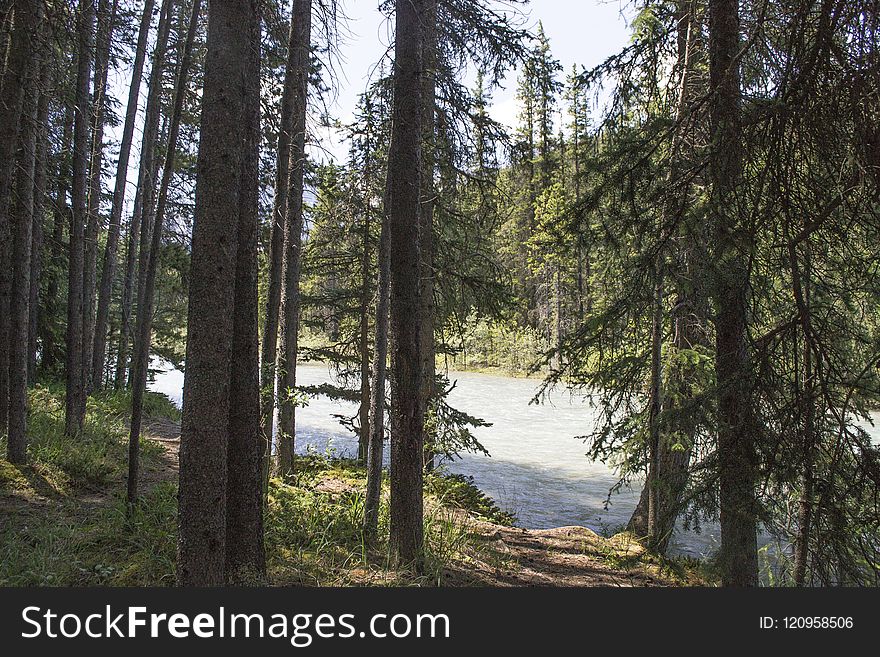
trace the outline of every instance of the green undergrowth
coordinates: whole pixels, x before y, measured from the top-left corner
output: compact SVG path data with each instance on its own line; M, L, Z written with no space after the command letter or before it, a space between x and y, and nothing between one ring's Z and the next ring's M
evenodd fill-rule
M362 532L364 470L351 463L306 457L297 463L297 474L289 486L278 479L271 480L266 518L266 543L269 583L283 585L442 585L445 567L478 549L478 543L452 510L442 505L434 492L426 496L426 550L424 575L416 576L406 569L395 569L387 558L387 543L383 540L368 546ZM0 532L0 585L62 585L160 586L174 584L176 537L176 485L172 480L156 484L129 515L120 490L103 504L90 505L74 496L60 495L50 504L20 505L16 510L4 509L11 521ZM387 536L388 524L387 485L380 513L379 536ZM444 486L431 477L433 489L441 492ZM454 482L453 488L460 496L461 482Z
M317 454L297 458L295 474L288 485L274 478L270 486L266 541L269 577L276 584L333 585L443 585L448 567L467 561L480 547L480 542L462 520L462 514L499 524L512 525L513 518L502 511L464 477L432 474L425 478L425 562L422 576L416 576L406 569L397 569L389 560L387 542L382 538L371 544L365 541L362 526L366 474L363 466L352 461L325 458ZM388 486L385 480L379 516L378 537L387 537L389 527Z
M432 495L445 506L464 510L480 518L499 525L508 526L515 526L516 516L499 508L493 499L484 494L475 484L473 478L465 475L440 473L430 475L426 478L425 489L426 493Z
M35 386L30 393L28 465L18 467L0 458L0 585L98 585L127 586L170 585L174 583L177 524L177 486L162 445L148 439L142 440L141 471L158 473L143 485L140 503L129 512L124 500L127 465L127 420L130 398L125 392L99 392L89 399L83 433L75 437L64 436L63 386L51 384ZM296 471L290 483L271 479L266 514L266 545L269 583L278 584L327 585L440 585L450 564L468 559L480 545L462 521L462 514L501 524L514 521L464 477L430 474L426 479L425 514L425 565L422 576L413 575L410 569L393 567L388 558L388 545L384 538L368 545L361 528L366 470L357 463L313 454L297 458ZM146 395L145 416L179 421L179 412L164 395ZM388 481L383 486L379 537L388 537ZM0 448L5 456L5 440L0 438Z
M147 493L129 515L122 495L116 495L107 503L88 508L70 501L54 509L36 509L19 513L10 526L0 532L0 584L18 586L158 586L174 584L174 558L176 546L176 486L169 482L159 482Z
M161 584L173 570L173 559L167 559L175 544L176 487L166 482L152 486L137 509L128 517L123 499L127 461L128 418L131 400L129 391L98 391L88 399L83 432L75 437L64 434L64 389L59 383L38 384L29 391L28 464L20 467L0 458L0 585L136 585ZM180 413L166 396L147 392L144 403L145 416L178 419ZM162 471L164 450L159 444L146 438L141 443L141 471L147 474ZM0 438L0 454L5 458L7 444L4 437Z
M88 399L82 435L68 436L64 434L64 388L59 384L38 385L29 390L28 447L28 466L17 467L0 458L0 494L45 497L65 496L84 490L100 491L121 479L127 468L127 420L131 403L129 391L98 391ZM179 412L165 395L146 393L144 404L145 417L178 418ZM158 444L145 439L141 449L142 466L155 465L162 450ZM4 458L6 453L6 436L0 438L0 449Z

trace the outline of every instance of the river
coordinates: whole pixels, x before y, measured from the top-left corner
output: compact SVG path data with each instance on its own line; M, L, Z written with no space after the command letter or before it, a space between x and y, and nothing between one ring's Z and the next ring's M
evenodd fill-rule
M609 489L618 481L614 473L607 465L585 458L586 446L574 437L588 433L595 413L586 401L559 390L541 405L530 404L538 385L536 380L472 373L450 373L450 379L458 382L449 397L449 403L455 408L492 423L490 427L475 428L474 434L492 456L465 454L461 459L444 465L451 472L472 476L477 486L496 501L499 506L516 514L519 524L526 528L546 528L569 525L585 526L601 533L617 529L627 522L638 500L639 482L616 493L608 500ZM352 416L357 412L357 404L316 397L297 412L297 453L313 450L351 456L356 452L356 438L339 423L335 415ZM706 523L700 533L679 527L672 539L670 553L697 557L707 556L718 544L718 526ZM149 388L166 394L177 403L181 403L183 376L178 370L168 370L157 375ZM298 384L308 386L331 382L332 377L324 365L300 365L297 369ZM875 415L875 427L865 427L880 441L880 415Z

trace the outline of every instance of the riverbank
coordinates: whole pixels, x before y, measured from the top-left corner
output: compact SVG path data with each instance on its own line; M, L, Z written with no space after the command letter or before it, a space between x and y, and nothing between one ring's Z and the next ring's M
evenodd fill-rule
M365 546L360 529L364 469L350 461L308 456L299 458L297 475L291 485L272 480L266 519L266 546L270 585L489 586L676 586L702 583L695 563L657 558L625 534L606 539L581 526L529 531L511 526L512 519L463 477L431 476L426 483L426 572L421 577L390 567L385 544ZM32 392L30 465L20 468L0 459L0 585L159 586L173 584L176 543L176 491L179 411L163 395L149 394L142 457L142 501L133 514L127 516L123 499L126 464L126 396L113 393L101 393L89 402L85 435L75 440L63 438L63 396L59 388L37 386ZM380 518L384 530L388 521L386 488Z
M451 358L447 359L442 356L436 356L435 367L437 373L446 373L452 378L459 373L477 374L516 379L526 379L541 382L545 379L548 373L547 369L540 369L536 371L526 368L511 368L506 366L472 362L462 359ZM327 367L327 363L315 360L299 361L297 367Z
M547 377L547 372L543 370L533 371L526 369L510 369L503 366L480 364L468 364L457 361L452 361L448 363L444 363L438 359L438 372L443 372L448 370L451 376L457 373L467 373L509 378L533 380L537 382L541 382Z

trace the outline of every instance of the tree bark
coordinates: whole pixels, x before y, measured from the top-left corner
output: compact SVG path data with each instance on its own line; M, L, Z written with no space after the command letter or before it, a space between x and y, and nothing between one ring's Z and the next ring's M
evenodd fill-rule
M358 457L358 461L366 462L369 445L370 427L370 365L371 361L369 347L369 315L371 295L370 272L371 261L370 250L371 210L369 196L369 185L370 175L368 154L364 175L366 182L365 189L366 206L364 210L362 238L361 279L361 300L359 322L360 391Z
M649 471L647 484L648 496L647 538L651 547L656 544L659 531L658 523L659 507L659 483L660 417L662 388L661 371L661 359L663 332L663 290L662 273L659 266L655 272L656 280L653 301L651 342L651 364L649 414Z
M33 10L28 0L15 0L13 4L17 12L21 12L22 20L15 19L9 27L10 35L3 82L3 100L0 104L0 434L6 433L9 417L10 373L10 331L13 255L13 225L11 201L21 114L32 56L30 19L33 15Z
M558 370L563 366L562 353L561 353L563 341L563 288L561 280L561 265L556 265L553 269L552 275L553 279L554 318L553 333L553 345L555 352L553 359L553 367Z
M178 580L181 585L222 585L226 580L227 550L227 465L229 442L234 335L237 280L238 229L243 197L243 175L247 166L251 125L253 69L250 59L258 45L249 27L257 18L257 4L251 0L213 0L209 7L195 209L192 243L186 365L183 398L180 461L178 557L177 562Z
M2 0L0 3L0 91L2 91L5 77L8 67L9 59L8 54L10 46L12 29L14 0Z
M676 288L676 300L672 313L673 343L676 353L708 347L706 298L700 282L704 277L700 254L705 248L705 229L686 219L685 212L690 200L690 185L680 183L685 163L685 146L693 141L705 117L692 108L693 101L706 92L699 76L700 29L693 0L679 0L676 11L678 56L677 68L681 71L675 119L677 127L673 133L667 177L667 197L664 202L664 231L679 230L678 268L670 271ZM688 470L697 430L695 410L690 407L694 394L696 371L688 362L678 362L669 375L668 388L674 392L670 397L676 400L677 408L669 408L672 423L667 436L659 435L653 457L654 473L649 476L636 509L631 517L629 528L639 536L649 537L653 550L665 553L672 535L688 480ZM653 513L654 530L649 532L649 498L653 493L656 506Z
M100 208L102 188L103 141L106 110L106 92L109 63L110 47L117 8L118 0L113 0L113 4L108 9L108 0L99 0L97 7L97 27L93 98L93 124L89 176L88 215L84 247L83 296L83 358L85 395L90 394L95 384L95 377L100 378L101 373L93 370L93 351L96 320L95 314L98 237L100 226Z
M280 405L279 448L279 467L282 477L288 477L292 473L295 448L295 405L293 397L296 389L296 367L300 306L300 280L303 219L303 198L304 184L306 125L311 29L311 0L294 0L292 33L290 49L294 51L295 66L287 72L293 76L293 131L291 141L288 190L287 221L284 256L284 304L281 331L281 342L276 369L282 381L281 389L283 396Z
M162 80L171 20L172 0L163 0L161 7L148 87L139 170L138 182L128 234L125 274L121 307L121 324L114 386L118 389L125 387L127 378L133 297L135 286L135 272L142 244L142 229L152 212L152 186L157 176L158 168L154 155L159 129L161 113Z
M296 90L295 73L299 51L296 42L299 33L301 17L292 11L288 42L288 49L284 82L281 101L280 128L278 137L270 246L267 299L261 356L262 372L261 380L262 390L262 401L261 420L266 443L265 468L267 476L270 465L276 398L279 319L281 307L283 263L289 188L291 143L294 131L293 113Z
M44 240L43 222L46 208L46 181L48 150L48 131L47 127L50 96L48 90L50 75L50 67L44 62L40 62L39 87L38 85L39 98L36 114L36 144L33 186L33 222L31 246L31 257L29 301L28 358L28 384L32 386L36 379L38 340L40 321L39 297L42 272L42 252Z
M36 120L38 101L38 61L32 52L40 39L39 28L42 17L42 5L38 2L17 2L15 22L27 33L32 53L25 60L20 79L24 89L18 144L18 170L16 174L17 200L15 207L15 225L13 251L13 280L10 308L9 407L7 456L11 463L22 464L26 462L27 440L27 388L30 279L32 230L34 219L34 180L37 131Z
M91 117L89 91L94 35L94 4L92 0L80 0L77 34L77 63L72 175L72 212L69 245L68 274L68 315L67 338L65 431L69 436L81 433L85 411L84 367L83 354L83 308L84 226L87 216L87 166L89 154L89 130Z
M423 137L423 50L425 7L423 0L399 0L396 5L395 57L393 87L392 132L389 146L386 199L391 245L391 331L394 360L392 371L391 447L391 519L390 542L392 556L399 563L420 570L423 564L423 444L425 411L421 325L419 219L420 207L421 144Z
M248 50L247 97L245 105L247 126L245 137L239 198L238 234L231 371L228 461L227 465L226 578L231 583L260 583L265 577L265 556L263 536L262 464L265 450L261 424L258 311L258 270L257 253L259 196L260 97L260 27L258 15L254 11L250 24L243 28L249 30L252 48Z
M719 560L724 586L757 586L756 451L757 423L751 403L751 372L747 341L748 245L751 239L737 217L736 196L741 180L742 167L740 110L741 98L739 65L737 57L740 46L738 0L711 0L709 7L710 27L710 81L712 89L710 115L713 139L713 151L710 165L713 185L712 204L716 243L715 263L720 263L716 271L715 293L716 315L716 376L718 388L718 454L719 458L721 542Z
M134 357L132 371L132 404L129 445L128 504L134 504L137 498L139 459L139 439L142 422L143 398L146 388L151 341L152 321L154 306L155 283L160 257L161 241L168 190L173 173L183 104L186 93L194 40L198 25L201 0L194 0L186 40L176 76L174 98L165 160L155 216L155 223L151 231L151 244L146 254L146 262L141 265L145 272L143 291L140 295Z
M390 291L390 238L387 214L382 219L378 259L378 271L375 334L373 353L369 424L370 430L367 457L367 481L364 508L364 534L367 541L375 540L378 530L378 520L381 495L385 430L384 418L389 319Z
M804 266L802 272L798 262L797 247L789 239L789 251L794 292L801 328L804 335L803 342L803 388L799 393L800 414L803 419L802 440L801 496L798 507L798 526L795 538L793 578L795 586L801 587L806 584L809 557L810 535L812 531L815 475L814 471L816 443L816 425L815 372L813 360L813 334L811 300L812 276L812 260L809 242L804 245Z
M111 213L100 278L96 319L94 335L92 370L99 385L102 380L105 367L107 336L112 290L117 262L117 254L126 189L128 169L136 119L146 51L146 47L149 36L154 0L145 0L137 41L119 155L117 163Z
M574 196L574 205L579 207L581 200L581 168L580 164L581 154L580 131L581 127L579 83L576 78L577 72L576 65L572 69L571 112L573 123L572 150ZM577 237L576 246L578 322L585 320L584 309L585 275L584 259L585 253L583 235L579 230Z
M434 187L435 109L437 55L437 0L424 0L424 8L422 53L423 57L422 102L422 127L424 138L421 154L422 168L420 179L420 195L419 222L421 327L420 332L423 380L421 393L427 414L431 411L436 396L434 335L435 329L434 281L434 208L436 192ZM426 470L433 471L435 463L435 435L429 435L426 430L423 437L424 451L424 463Z
M56 341L56 323L59 312L60 280L61 273L65 270L64 225L70 223L70 209L67 202L67 197L70 185L70 164L68 156L71 150L73 125L73 108L65 103L61 143L58 152L58 164L55 172L56 194L53 206L53 225L51 241L49 248L49 255L52 266L47 269L47 279L45 296L42 306L40 327L42 352L41 367L43 371L50 372L54 369L59 359L58 348Z

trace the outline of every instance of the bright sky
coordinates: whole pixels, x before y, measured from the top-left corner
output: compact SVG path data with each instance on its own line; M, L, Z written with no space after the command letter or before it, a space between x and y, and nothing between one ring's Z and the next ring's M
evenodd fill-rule
M553 55L561 62L563 69L562 79L570 73L572 65L592 67L623 48L629 40L628 19L631 15L626 0L532 0L527 8L528 15L527 26L535 29L540 20L549 39ZM344 78L339 81L335 105L330 108L333 114L345 124L351 121L358 96L378 74L375 69L376 63L388 50L393 38L392 28L377 9L378 0L342 0L345 14L349 17L348 33L342 46L340 70ZM509 126L515 124L518 111L515 100L517 72L511 72L505 81L503 89L496 90L490 112L494 119ZM326 134L324 147L340 160L345 160L346 146L338 139Z

